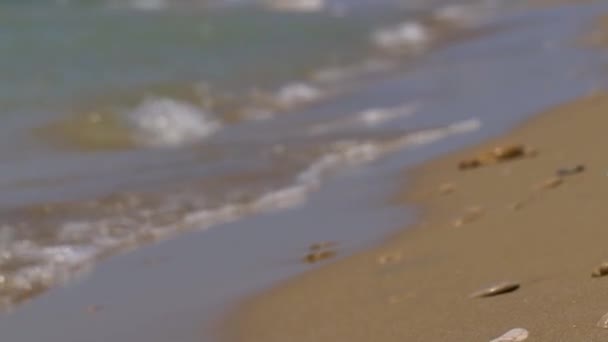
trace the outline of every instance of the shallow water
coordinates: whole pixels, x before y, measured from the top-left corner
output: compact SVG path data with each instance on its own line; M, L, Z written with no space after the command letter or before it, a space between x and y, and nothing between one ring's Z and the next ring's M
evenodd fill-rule
M411 120L421 108L420 99L384 96L382 101L367 102L354 95L374 83L411 68L437 47L479 31L494 8L483 3L444 6L397 1L340 1L286 6L277 2L113 1L78 1L38 2L1 3L0 59L0 119L0 208L4 219L0 228L0 281L0 309L9 309L57 284L67 282L104 257L192 230L201 230L261 213L291 208L305 202L310 194L322 188L329 176L409 148L478 130L481 122L473 117L416 124Z

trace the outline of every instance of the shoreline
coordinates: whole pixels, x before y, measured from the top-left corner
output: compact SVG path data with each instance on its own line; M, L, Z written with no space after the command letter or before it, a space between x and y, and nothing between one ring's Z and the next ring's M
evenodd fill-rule
M394 232L418 215L411 215L411 207L404 208L405 192L393 198L394 206L386 201L407 168L407 184L411 179L410 166L427 165L426 161L487 139L493 140L509 127L518 126L521 121L535 121L538 110L584 93L602 83L592 76L571 74L593 64L593 60L571 49L548 44L574 32L589 15L562 15L555 13L527 18L524 12L497 18L497 26L510 28L450 44L434 53L430 61L416 69L381 82L346 99L338 107L350 112L353 105L373 108L395 102L424 100L419 112L394 126L400 128L427 127L466 120L476 113L483 124L483 129L398 153L379 162L338 172L303 205L293 209L259 215L204 232L190 232L110 258L96 266L94 272L64 287L60 285L2 318L3 335L13 342L40 340L53 341L95 341L118 340L141 341L215 341L225 313L249 294L265 290L310 270L311 266L300 262L309 244L324 241L338 241L338 265L384 241L386 237L412 233L424 235L429 223L413 232ZM423 268L441 261L442 255L425 255L408 261L390 251L384 255L372 255L361 263L365 266L353 282L363 281L370 285L358 289L360 295L344 297L345 308L362 298L362 315L383 311L382 305L407 305L414 297L397 284L399 273L411 265ZM417 196L431 202L439 192L440 184L431 184ZM342 279L336 279L320 290L340 293ZM331 115L336 112L336 103L311 114ZM452 275L448 269L444 274L429 276L432 281L441 281ZM339 312L327 307L322 313L311 312L313 318ZM458 219L463 212L446 213L446 223ZM362 335L357 337L367 341L381 340L383 335ZM442 196L441 199L458 198L464 184L457 184L455 196ZM372 299L364 299L368 292L376 291L379 285L381 290ZM447 315L451 311L438 306L439 315ZM312 291L304 299L315 300L317 293ZM364 271L376 267L371 279ZM463 74L467 76L468 85L461 87ZM312 268L323 270L325 265L319 262ZM374 329L383 330L385 326L380 321ZM525 26L520 28L511 24L524 22ZM461 210L478 203L466 203ZM401 248L400 244L391 242L396 250ZM295 339L290 334L281 341ZM441 184L456 181L441 179ZM394 340L403 340L396 332ZM454 171L455 164L445 168ZM304 316L296 312L294 319ZM327 341L337 340L328 335ZM286 317L292 313L287 307ZM398 320L402 325L407 318ZM350 319L346 314L343 323Z
M410 188L397 194L396 202L413 204L420 214L416 223L392 236L382 245L301 275L247 300L226 320L223 329L225 341L350 341L440 341L445 340L488 341L514 328L524 328L530 331L531 341L599 341L608 335L608 330L597 328L596 323L608 309L603 303L606 284L604 279L592 279L591 271L608 258L601 242L608 237L608 231L602 231L602 198L608 197L608 188L601 185L603 177L601 152L594 148L608 119L602 117L602 109L608 109L608 93L589 95L554 107L532 118L506 135L446 156L414 168L406 178L414 180ZM461 172L456 167L458 161L496 146L521 142L538 150L538 156ZM468 294L503 280L515 282L522 287L515 292L491 298L470 299ZM547 186L557 169L576 165L585 165L584 173L562 177L562 184ZM441 194L440 186L453 183L454 193ZM464 224L454 227L455 220L466 218ZM476 215L466 212L476 206Z

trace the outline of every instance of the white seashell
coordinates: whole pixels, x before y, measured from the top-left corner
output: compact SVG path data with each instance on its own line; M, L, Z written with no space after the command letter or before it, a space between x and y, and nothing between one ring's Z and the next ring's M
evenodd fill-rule
M493 285L489 287L475 292L470 295L471 298L490 297L503 294L509 293L517 290L520 286L518 283L505 281L506 282L501 282Z
M603 315L597 323L597 326L604 329L608 329L608 313L607 313Z
M529 333L526 329L520 328L515 328L510 330L501 336L494 339L489 342L514 342L523 341L528 338L529 334Z

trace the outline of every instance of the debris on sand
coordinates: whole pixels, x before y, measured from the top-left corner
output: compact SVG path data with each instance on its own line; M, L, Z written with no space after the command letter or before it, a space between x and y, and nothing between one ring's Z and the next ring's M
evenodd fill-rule
M596 325L601 328L606 329L608 329L608 313L607 313L603 315L597 323Z
M608 275L608 262L603 262L603 263L594 269L591 274L592 277L602 277Z
M378 264L383 265L396 263L400 261L402 257L401 253L395 252L396 253L385 254L378 257L377 260Z
M461 160L458 164L458 168L461 170L471 169L487 165L519 159L525 157L535 156L538 153L534 150L529 148L522 144L513 144L511 145L497 146L490 150L472 158Z
M504 334L490 341L491 342L518 342L523 341L527 339L529 335L529 333L526 329L520 328L515 328L510 330Z
M316 251L308 253L303 259L303 261L310 264L319 262L333 257L337 254L335 251L331 250L326 250L324 251Z
M505 281L495 284L491 286L475 292L470 295L471 298L475 298L490 297L503 294L509 293L519 289L520 285L518 283Z
M558 177L562 177L569 176L577 174L584 172L586 168L583 164L579 164L574 166L568 167L563 167L556 170L556 174Z

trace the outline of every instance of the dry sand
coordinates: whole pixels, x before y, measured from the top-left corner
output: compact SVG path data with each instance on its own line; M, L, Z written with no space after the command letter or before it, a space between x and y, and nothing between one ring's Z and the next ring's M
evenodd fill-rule
M608 136L608 94L594 94L550 110L505 137L424 165L413 172L415 185L406 192L397 196L397 200L419 205L423 212L418 224L392 238L383 246L336 262L301 276L249 300L228 320L224 329L227 341L267 342L376 341L489 341L513 328L520 327L529 330L531 336L525 341L608 341L608 330L595 326L601 316L608 312L608 278L591 278L591 271L608 258L608 148L605 143ZM461 171L456 166L460 160L505 143L523 143L538 150L537 156ZM522 287L513 292L489 298L468 298L474 291L504 280L518 282ZM564 177L558 186L538 189L538 185L553 177L557 169L585 164L585 172ZM444 183L453 184L453 192L442 189ZM453 223L464 216L466 222L459 226ZM472 214L465 214L472 207L477 207Z

